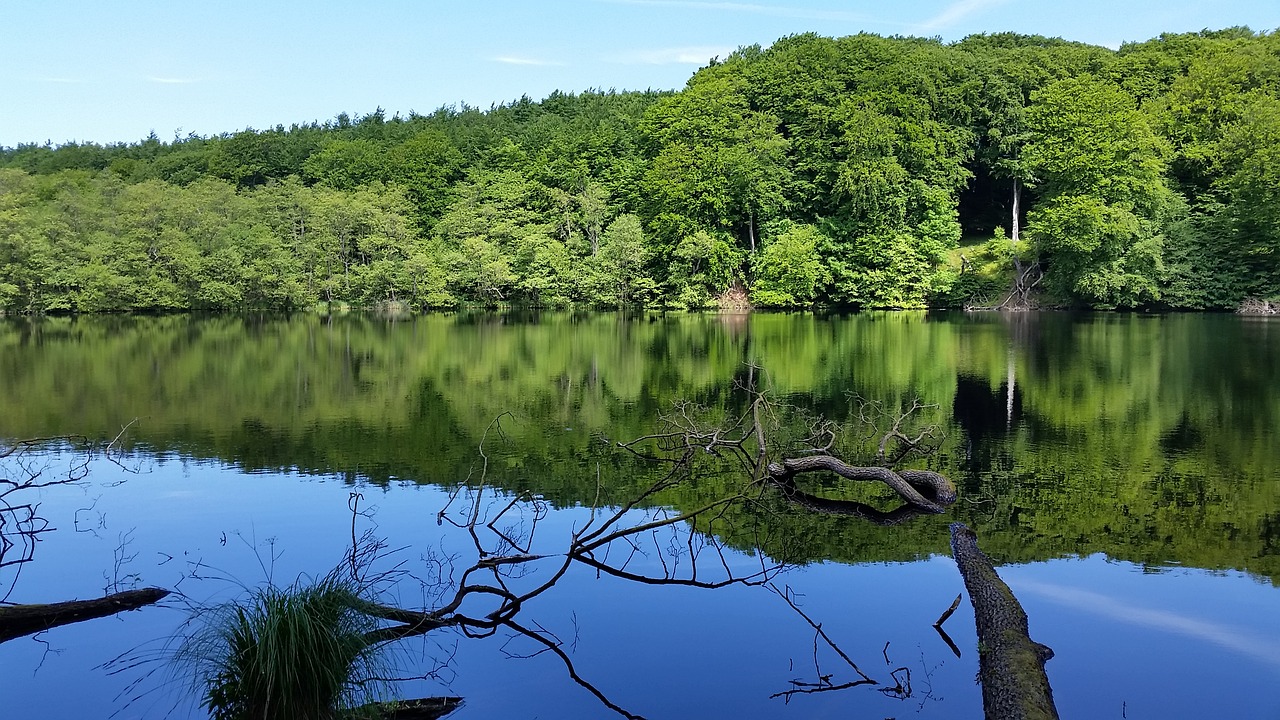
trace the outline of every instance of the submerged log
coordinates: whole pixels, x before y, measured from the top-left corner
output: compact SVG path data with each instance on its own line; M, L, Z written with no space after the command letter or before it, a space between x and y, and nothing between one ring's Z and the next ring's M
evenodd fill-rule
M869 481L879 481L891 488L909 505L929 513L943 513L956 499L955 487L945 476L931 471L909 470L896 471L877 466L852 466L830 455L816 455L807 457L786 459L768 466L769 475L776 481L788 481L798 473L825 471L834 473L850 480ZM929 493L933 497L926 497L921 490Z
M1053 655L1051 648L1030 640L1027 615L1012 592L996 573L990 560L978 547L976 533L961 522L950 525L952 551L974 608L979 650L979 678L982 688L985 720L1057 720L1058 716L1044 665Z
M463 704L463 697L430 697L418 699L375 703L360 707L352 716L362 718L375 717L387 720L437 720L451 714Z
M820 514L855 517L882 526L896 526L920 516L932 513L913 504L905 503L890 511L882 511L869 505L855 501L829 499L807 493L799 489L791 477L772 478L774 484L788 501L806 509Z
M121 592L90 600L76 600L56 603L15 605L0 607L0 642L41 632L55 627L108 616L125 611L138 609L155 603L170 594L169 590L157 588L145 588Z

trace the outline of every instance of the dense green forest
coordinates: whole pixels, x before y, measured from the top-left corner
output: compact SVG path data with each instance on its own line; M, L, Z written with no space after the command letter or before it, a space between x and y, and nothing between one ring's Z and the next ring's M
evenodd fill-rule
M307 308L320 303L442 308L462 305L706 307L746 299L761 307L917 308L999 303L1017 278L1034 287L1036 303L1095 307L1230 308L1247 298L1280 298L1280 34L1234 29L1159 37L1115 50L1038 36L976 35L950 45L934 39L860 35L834 39L808 34L783 38L768 48L746 47L697 71L680 92L590 92L521 100L488 109L448 107L427 115L339 117L326 123L122 144L25 145L0 149L0 308L19 313Z

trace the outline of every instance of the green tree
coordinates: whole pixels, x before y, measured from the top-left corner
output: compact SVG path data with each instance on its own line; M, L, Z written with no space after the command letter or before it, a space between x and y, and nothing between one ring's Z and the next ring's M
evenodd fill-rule
M730 243L731 238L725 233L712 233L702 230L682 239L673 251L672 282L672 304L681 307L698 308L710 306L714 299L729 289L740 277L744 252Z
M604 231L601 238L599 252L591 258L594 271L591 284L594 290L592 300L609 305L624 306L635 303L643 303L650 300L657 286L644 270L650 258L650 251L645 241L642 225L638 217L630 214L624 214L615 219Z
M1280 97L1260 97L1243 110L1241 121L1228 128L1221 144L1221 164L1230 170L1217 183L1229 199L1225 218L1233 231L1231 243L1234 273L1245 276L1240 285L1248 295L1270 298L1280 297Z
M817 249L828 242L814 226L789 224L766 244L763 250L751 259L753 278L750 299L754 304L767 307L792 307L808 305L814 300L819 287L826 279L827 273Z
M308 180L341 190L352 190L360 186L387 179L388 169L381 148L371 141L362 139L350 140L339 139L328 142L317 152L310 155L303 164L303 174Z
M500 302L559 303L564 300L568 281L566 256L562 244L553 237L552 225L542 205L546 190L515 169L476 170L456 189L454 199L435 227L434 232L459 262L456 277L462 295L486 303ZM512 143L496 151L495 164L519 163L523 156Z
M779 130L780 120L774 115L752 107L746 96L746 80L741 71L744 60L733 57L729 62L706 69L691 79L685 91L656 102L646 113L641 127L654 155L643 182L651 217L665 210L678 212L698 223L702 229L728 232L740 239L742 245L754 251L758 243L758 226L786 207L784 191L789 175L786 154L788 143ZM667 242L680 241L680 237L663 239Z
M386 175L387 179L404 187L414 206L419 226L428 231L446 207L448 191L452 184L461 178L464 163L462 155L445 134L439 130L429 129L420 132L391 150Z
M1034 94L1027 122L1034 135L1025 148L1025 162L1042 196L1041 204L1029 213L1028 234L1048 265L1048 281L1053 289L1064 296L1105 307L1130 307L1159 299L1164 232L1178 208L1178 200L1165 181L1167 146L1155 133L1131 96L1116 84L1088 77L1062 80Z

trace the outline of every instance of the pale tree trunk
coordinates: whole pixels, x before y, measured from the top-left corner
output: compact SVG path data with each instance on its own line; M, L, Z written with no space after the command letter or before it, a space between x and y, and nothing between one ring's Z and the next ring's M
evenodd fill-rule
M1021 189L1017 179L1014 177L1013 184L1012 218L1011 231L1011 242L1016 245L1020 237L1020 199Z
M1011 429L1014 409L1014 397L1016 385L1015 356L1014 346L1011 344L1008 350L1007 365L1007 382L1006 405L1006 429Z
M1016 176L1013 180L1012 211L1010 246L1012 260L1018 285L1021 285L1024 272L1024 268L1018 255L1018 244L1020 236L1020 200L1021 188Z

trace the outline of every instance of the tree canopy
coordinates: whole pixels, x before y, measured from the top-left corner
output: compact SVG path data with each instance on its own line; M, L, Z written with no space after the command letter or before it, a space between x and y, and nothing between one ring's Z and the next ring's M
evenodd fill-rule
M404 117L383 112L269 129L104 145L86 143L0 148L0 309L21 313L310 307L321 302L430 308L464 305L708 307L736 292L765 307L916 308L964 304L1011 280L1015 261L1039 262L1049 304L1095 307L1227 308L1247 298L1280 298L1280 218L1276 212L1280 145L1280 34L1232 28L1154 38L1114 50L1051 38L1005 33L974 35L956 43L909 37L795 35L737 51L695 72L681 92L560 92L480 109L463 105Z

